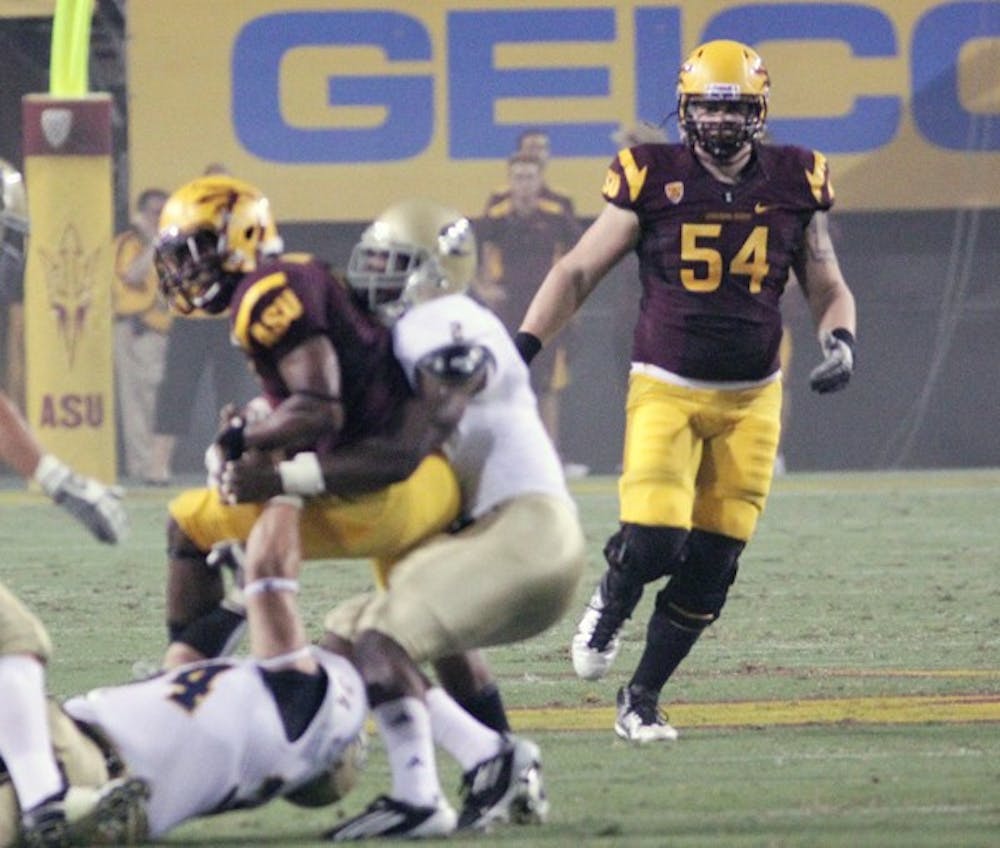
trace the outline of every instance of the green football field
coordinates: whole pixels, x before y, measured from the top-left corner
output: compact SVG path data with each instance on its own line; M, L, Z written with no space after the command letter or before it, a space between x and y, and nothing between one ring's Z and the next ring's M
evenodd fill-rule
M998 846L1000 838L1000 470L793 475L779 479L720 622L708 631L664 692L665 707L682 736L677 743L639 747L618 740L612 730L614 695L638 659L652 590L627 627L624 648L608 680L593 683L574 678L567 653L575 619L602 570L601 547L616 525L616 493L612 478L588 478L574 485L592 554L571 615L534 641L489 651L516 729L541 743L553 813L545 827L505 829L448 843L541 846ZM49 683L58 696L130 678L134 662L155 662L163 648L164 519L169 490L135 490L128 495L134 526L131 540L115 550L97 544L40 497L9 490L0 492L2 577L48 624L56 648ZM279 801L263 809L190 823L171 834L170 845L318 845L318 832L359 809L389 785L384 755L375 736L367 769L358 787L339 807L305 811ZM302 608L315 628L335 600L369 585L365 563L311 562L303 574ZM455 802L460 776L451 761L439 762L445 788Z

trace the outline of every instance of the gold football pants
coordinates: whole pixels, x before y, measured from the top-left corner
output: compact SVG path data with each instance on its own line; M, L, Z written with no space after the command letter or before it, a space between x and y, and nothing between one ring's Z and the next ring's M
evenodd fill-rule
M745 541L750 540L769 493L780 434L781 383L777 379L763 386L739 390L707 390L677 386L640 374L631 374L628 392L623 472L619 480L620 521L651 526L693 527Z

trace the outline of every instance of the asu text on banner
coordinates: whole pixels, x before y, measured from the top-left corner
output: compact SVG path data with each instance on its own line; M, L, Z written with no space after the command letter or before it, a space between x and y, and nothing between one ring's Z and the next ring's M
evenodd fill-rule
M314 0L171 0L171 19L186 24L164 28L158 0L130 2L130 120L134 185L175 185L199 173L209 161L224 161L236 174L265 186L283 219L363 221L403 194L426 194L476 212L486 191L503 178L503 163L523 128L542 125L552 138L551 180L573 192L583 215L598 212L600 180L614 149L610 133L639 119L661 122L676 139L674 118L676 71L684 55L701 41L728 37L751 43L765 58L772 75L771 134L777 139L826 152L832 164L841 209L934 209L989 206L1000 196L1000 4L991 0L874 0L868 3L705 0L654 4L637 0L551 0L538 6L465 0L330 2Z
M112 205L110 96L94 94L78 99L61 99L39 94L26 96L23 101L25 172L31 227L25 285L26 414L45 446L84 473L112 482L116 473L111 320L111 239Z

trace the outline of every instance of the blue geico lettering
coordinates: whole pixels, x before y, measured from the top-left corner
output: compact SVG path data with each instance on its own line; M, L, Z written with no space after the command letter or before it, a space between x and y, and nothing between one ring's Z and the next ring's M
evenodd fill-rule
M390 61L428 60L432 56L430 37L418 19L394 12L282 12L259 18L248 23L238 35L233 51L232 72L233 119L237 136L247 149L264 159L281 162L348 162L402 159L417 154L427 146L433 134L433 79L429 76L359 76L348 73L328 78L329 106L384 106L387 116L383 124L374 128L325 129L289 126L281 113L280 74L282 60L289 51L305 46L370 45L381 47Z
M494 63L499 45L572 43L605 45L609 52L621 49L617 7L500 10L456 10L447 14L447 45L434 45L422 20L398 11L328 11L276 13L252 20L237 34L232 61L233 121L238 138L249 151L263 159L280 162L386 162L414 157L430 147L437 127L447 127L449 158L460 160L504 157L526 124L497 123L497 105L504 101L594 99L596 115L608 110L611 85L609 66L501 68ZM1000 151L1000 115L971 112L959 98L958 60L964 45L974 40L1000 37L1000 3L968 1L934 5L915 25L909 46L913 122L928 143L950 150ZM728 7L709 21L699 39L734 38L753 44L772 41L839 41L858 59L900 58L894 21L878 8L852 3L776 3ZM294 126L283 116L280 75L285 54L302 47L368 45L381 49L387 62L429 63L426 73L360 76L347 69L327 79L327 109L345 106L379 107L386 117L378 127ZM682 57L682 9L678 6L637 6L633 12L634 114L656 122L674 110L676 69ZM858 95L846 115L771 119L774 137L834 153L861 153L890 143L902 124L903 102L897 93ZM614 120L544 123L560 156L599 157L609 154L609 133L629 116L614 115ZM447 49L447 80L436 80L430 64L434 50ZM435 114L435 85L447 86L448 115ZM676 138L672 120L664 126Z

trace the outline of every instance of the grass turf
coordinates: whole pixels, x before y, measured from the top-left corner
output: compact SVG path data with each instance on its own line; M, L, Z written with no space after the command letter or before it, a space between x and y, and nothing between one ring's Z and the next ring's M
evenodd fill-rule
M616 525L616 492L611 478L589 478L574 485L592 554L574 611L549 632L530 641L489 651L516 729L534 736L543 748L553 818L545 828L509 828L448 844L679 846L982 846L1000 844L1000 580L996 579L1000 470L790 475L777 481L756 537L748 548L723 617L704 637L664 691L665 705L683 735L677 744L638 748L619 741L610 730L614 692L627 678L641 651L643 628L655 591L648 591L627 630L622 653L607 681L581 682L573 676L566 650L578 614L603 568L600 547ZM56 646L49 684L58 696L129 678L135 660L156 660L164 645L163 607L165 491L150 489L129 493L134 535L118 549L94 544L42 498L13 491L0 492L0 544L4 553L3 580L45 620ZM313 845L320 830L355 812L389 784L383 755L376 739L362 784L337 808L307 812L279 802L258 810L187 823L167 840L175 845ZM368 584L367 567L357 562L310 563L303 575L302 609L316 627L328 605ZM442 780L452 798L460 777L451 762L441 760Z

